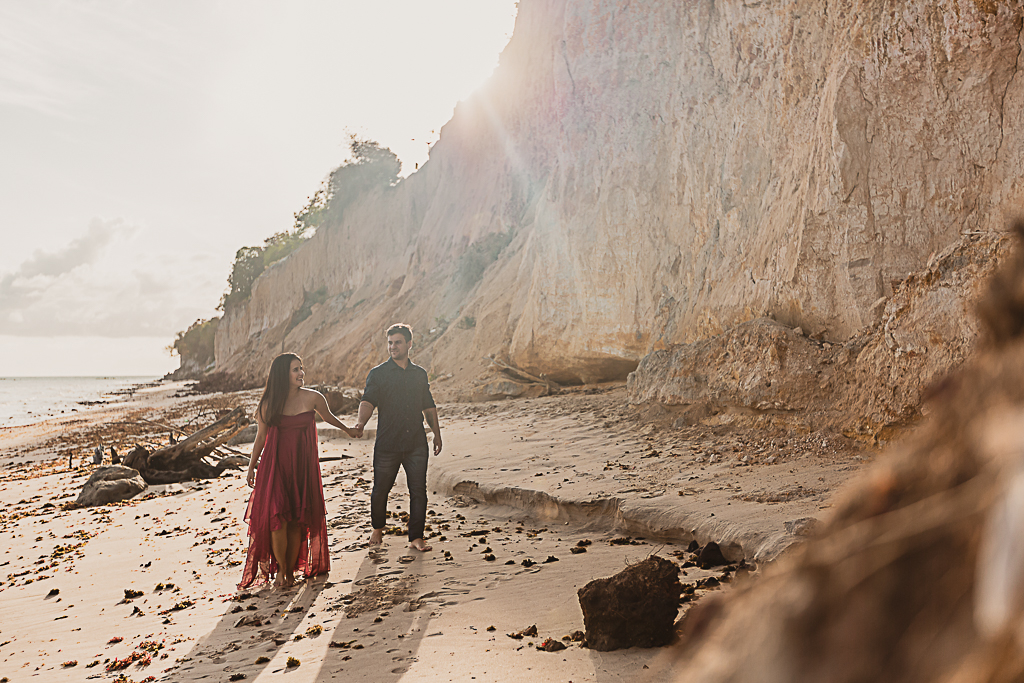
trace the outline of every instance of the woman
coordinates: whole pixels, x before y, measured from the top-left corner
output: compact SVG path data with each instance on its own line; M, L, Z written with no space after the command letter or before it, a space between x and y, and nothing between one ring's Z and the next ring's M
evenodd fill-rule
M249 528L250 543L240 588L269 581L270 576L276 574L274 586L282 589L296 584L295 573L300 570L307 577L323 574L329 571L329 555L326 527L326 513L319 464L314 410L326 421L352 436L354 432L341 423L331 412L323 395L316 391L304 388L304 371L301 359L293 353L283 353L272 362L265 389L256 410L257 430L246 481L253 490L244 516Z

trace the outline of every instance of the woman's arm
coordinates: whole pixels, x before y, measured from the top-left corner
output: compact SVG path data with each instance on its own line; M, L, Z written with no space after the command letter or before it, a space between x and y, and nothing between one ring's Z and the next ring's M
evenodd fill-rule
M315 397L314 409L324 421L344 431L350 437L354 437L354 431L343 424L331 411L324 396L318 392L314 391Z
M246 480L247 485L254 489L256 468L266 442L267 431L267 427L263 420L258 407L256 412L257 428L257 434L254 442L248 470Z

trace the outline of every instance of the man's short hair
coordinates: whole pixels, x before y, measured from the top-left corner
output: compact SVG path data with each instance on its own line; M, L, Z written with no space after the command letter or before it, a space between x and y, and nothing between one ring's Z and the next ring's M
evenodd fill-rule
M394 334L400 334L405 338L407 342L411 342L413 334L410 326L403 323L398 323L390 326L386 332L386 336L389 337Z

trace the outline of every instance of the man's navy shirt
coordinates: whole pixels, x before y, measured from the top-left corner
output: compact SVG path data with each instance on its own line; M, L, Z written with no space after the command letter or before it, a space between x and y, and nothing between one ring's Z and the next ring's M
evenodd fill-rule
M409 451L427 444L422 411L436 406L430 391L427 373L423 368L409 361L407 368L403 369L389 357L389 360L371 369L367 377L362 400L370 403L378 409L378 422L375 449L391 452Z

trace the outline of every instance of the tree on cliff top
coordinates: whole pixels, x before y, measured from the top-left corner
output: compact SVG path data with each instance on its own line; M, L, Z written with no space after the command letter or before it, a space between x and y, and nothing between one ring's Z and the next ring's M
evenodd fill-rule
M176 354L180 356L182 366L191 365L198 368L204 368L214 361L214 341L220 318L216 317L211 319L201 319L194 322L186 331L177 333L175 340L168 348L172 355Z
M396 155L389 149L373 141L360 139L352 135L349 146L352 158L334 169L301 211L295 214L295 229L319 228L323 225L331 226L340 224L346 207L357 197L372 189L394 186L398 183L401 163Z
M317 191L308 199L305 207L296 214L293 228L275 234L265 240L263 246L249 246L238 249L228 280L229 286L218 307L226 312L249 299L253 284L266 268L289 255L319 228L332 226L341 222L344 210L357 196L375 188L394 186L398 181L401 163L393 152L373 141L363 140L352 136L350 140L352 159L335 168Z

